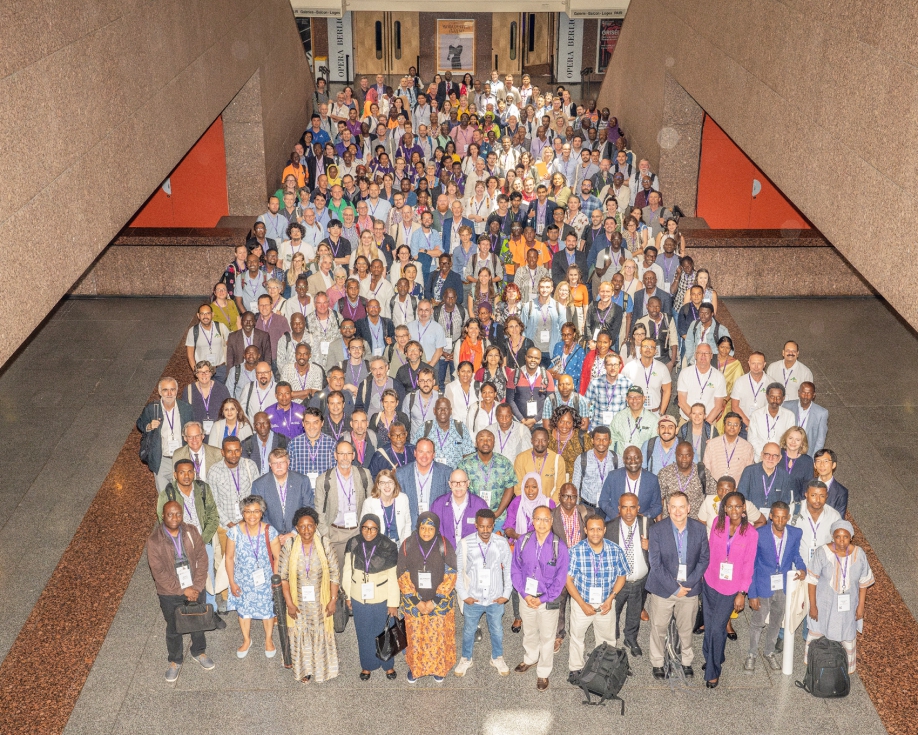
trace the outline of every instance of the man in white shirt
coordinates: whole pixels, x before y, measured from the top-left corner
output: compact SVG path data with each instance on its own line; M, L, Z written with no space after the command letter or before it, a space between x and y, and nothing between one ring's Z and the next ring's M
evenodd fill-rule
M532 449L531 433L529 429L514 419L512 410L508 404L502 403L497 406L495 423L486 427L494 436L495 452L509 458L516 458L520 453Z
M186 339L186 347L188 362L193 371L197 362L208 361L216 370L214 379L225 383L227 373L226 362L226 341L229 335L229 331L224 324L213 322L213 314L211 306L203 303L199 308L197 314L199 324L194 326L188 331Z
M672 381L670 371L662 361L653 358L658 347L654 339L647 337L641 342L641 356L639 360L629 362L623 370L623 374L630 379L632 383L644 388L644 407L656 413L665 412L669 405L672 389Z
M639 514L639 499L634 493L626 492L620 496L618 506L618 516L607 523L606 538L617 544L624 550L629 569L625 584L615 600L616 630L616 638L622 640L624 645L629 648L633 656L642 656L642 651L637 642L645 594L644 586L649 569L648 542L648 529L655 521ZM619 617L627 606L623 635L619 635Z
M794 341L786 342L782 351L783 360L774 362L768 366L767 373L774 381L782 383L785 387L786 392L793 401L797 399L800 386L805 382L813 382L814 378L811 370L798 360L799 352L799 345Z
M712 351L708 343L700 343L695 350L695 364L682 370L678 378L677 387L678 403L683 423L688 419L691 407L695 403L702 403L707 411L706 420L713 425L723 412L727 395L724 375L711 365Z
M767 442L774 442L780 445L780 441L785 431L795 425L795 417L792 412L782 407L784 401L785 393L783 386L777 382L772 382L766 389L767 406L756 410L751 414L748 435L748 439L754 450L754 456L760 456L763 448Z
M731 410L735 412L742 418L744 431L740 435L747 434L751 415L757 410L764 407L766 403L765 387L768 383L768 379L765 375L766 358L762 352L752 352L749 357L747 364L750 371L735 381L731 395Z
M425 299L420 301L417 306L417 318L407 324L411 338L421 344L424 355L424 361L431 365L437 365L443 351L448 346L444 330L437 321L432 320L432 307L431 302Z

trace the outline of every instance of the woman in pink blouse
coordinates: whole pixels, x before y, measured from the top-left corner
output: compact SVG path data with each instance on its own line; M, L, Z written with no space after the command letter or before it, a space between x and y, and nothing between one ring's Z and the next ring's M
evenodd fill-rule
M746 516L746 501L742 493L734 491L727 494L724 498L709 537L710 561L704 576L703 597L703 609L705 629L703 644L703 654L705 662L704 674L707 689L718 685L724 658L726 639L726 624L734 610L738 612L744 610L746 594L752 581L758 538L757 532Z

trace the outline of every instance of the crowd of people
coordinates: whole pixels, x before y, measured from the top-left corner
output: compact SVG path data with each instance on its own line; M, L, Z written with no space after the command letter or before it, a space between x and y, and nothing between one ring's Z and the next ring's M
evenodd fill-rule
M726 326L717 319L719 301L709 271L687 254L676 207L664 207L663 181L631 151L616 118L594 103L574 104L567 89L543 90L492 71L488 80L437 75L426 87L412 69L393 90L380 75L328 97L320 79L314 112L274 194L214 288L185 341L194 381L185 386L166 377L138 420L144 458L156 481L160 520L148 541L148 556L166 623L169 681L175 681L183 662L183 638L175 629L175 609L199 598L238 615L241 659L253 647L251 620L262 620L265 656L273 659L276 616L287 615L290 665L298 681L326 682L340 673L334 618L354 619L362 681L378 670L396 679L396 658L378 659L375 640L397 616L405 619L407 680L468 675L485 616L493 668L508 676L503 650L507 606L511 633L522 633L524 655L513 671L536 669L536 687L546 690L556 655L569 637L568 678L575 685L586 658L585 633L642 657L638 631L646 623L652 676L664 678L664 642L673 619L680 639L682 676L695 676L693 636L702 633L705 686L717 687L735 619L748 602L752 612L743 669L778 668L788 571L809 585L809 606L802 636L841 641L855 668L856 640L873 574L845 516L849 491L836 480L837 456L827 445L828 415L796 341L787 341L780 356L753 352L742 364ZM191 657L212 669L203 632L192 636ZM271 576L280 576L284 610L272 595Z

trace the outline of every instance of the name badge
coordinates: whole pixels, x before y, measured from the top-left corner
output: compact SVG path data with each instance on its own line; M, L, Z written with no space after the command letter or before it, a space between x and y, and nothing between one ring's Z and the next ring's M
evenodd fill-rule
M731 581L733 576L733 564L728 562L720 562L719 577L720 580Z
M214 422L206 420L201 423L203 423L203 430L205 434L209 434L211 432Z
M443 464L449 464L447 459L444 457L440 456L436 456L435 458L435 462Z
M851 607L850 608L851 603L850 594L839 594L837 600L837 608L839 612L846 612L850 611Z
M680 582L686 581L687 577L687 565L681 563L678 567L676 580Z
M549 343L551 338L551 334L550 330L540 330L540 342L545 343Z
M378 356L376 357L382 356L383 352L383 347L374 347L372 351L373 356Z
M527 417L536 417L537 411L537 401L527 401L526 405L526 409Z
M538 594L538 579L531 577L527 577L525 584L525 594L528 596L534 596Z
M305 602L316 603L315 585L307 585L302 587L302 601Z
M815 548L810 548L808 557L810 565L811 565L814 559L815 554L816 550Z
M361 600L367 600L372 599L375 595L375 585L371 582L361 584Z
M595 342L597 340L600 333L600 329L595 327L592 339Z
M613 418L614 413L609 410L602 410L602 422L606 425L610 425Z
M603 603L603 599L602 588L593 586L589 588L588 595L588 604L593 605L600 605Z
M783 591L783 574L777 573L770 576L770 587L771 591Z
M425 572L418 572L418 589L431 589L432 587L431 573Z
M469 524L474 524L475 522L475 518L473 517L471 517L466 519L466 523Z
M419 513L424 513L428 511L429 509L429 504L421 501L420 500L418 504L419 506Z
M488 490L479 491L479 495L490 508L491 502L492 492Z
M649 394L645 396L644 401L644 407L649 408L647 409L651 408L650 398Z
M317 482L318 474L317 472L311 472L306 474L313 488L315 488L316 482Z
M185 589L193 586L192 576L189 565L185 563L176 566L176 571L178 576L179 584L182 589Z
M344 512L344 525L349 528L356 527L357 525L357 516L356 512Z
M326 341L320 341L320 351L321 355L328 355L330 343Z
M250 301L248 304L248 309L249 311L254 313L258 313L257 302L255 301Z
M256 588L259 588L265 585L265 578L264 569L258 568L253 571L253 583Z
M166 456L171 456L174 452L182 446L182 441L180 438L176 439L170 438L168 441L168 448L169 454Z
M768 518L770 513L771 512L770 507L760 507L759 510L765 518Z

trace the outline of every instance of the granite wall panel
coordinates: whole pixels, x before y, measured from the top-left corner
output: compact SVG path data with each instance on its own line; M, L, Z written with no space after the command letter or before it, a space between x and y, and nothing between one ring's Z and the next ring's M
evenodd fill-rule
M661 169L667 165L660 132L667 126L666 91L669 77L708 113L842 255L836 267L847 262L914 327L918 327L918 305L910 285L918 276L910 234L918 230L918 129L906 123L918 113L918 38L914 32L918 5L890 0L839 2L832 0L797 1L779 0L632 0L616 50L600 91L599 105L610 107L628 134L634 150ZM888 217L879 217L865 204L880 196ZM906 257L878 258L878 243L882 252ZM895 260L898 267L894 273L885 261Z
M27 0L0 9L0 99L0 172L0 230L9 244L9 267L25 273L39 257L47 269L40 290L25 278L0 291L0 309L17 315L0 334L0 365L8 358L160 184L200 136L256 74L260 80L261 130L247 133L229 155L252 176L248 191L236 197L239 211L246 215L277 181L293 144L307 125L313 83L288 0L124 0L51 0L45 4ZM56 208L64 214L55 217L55 232L49 237L37 224Z

